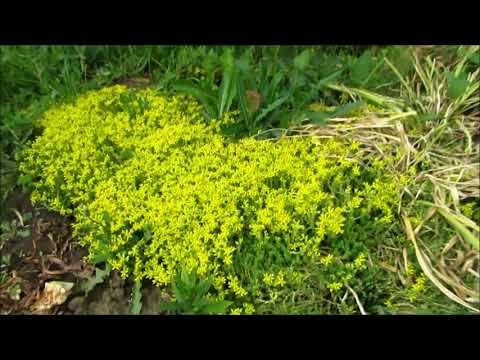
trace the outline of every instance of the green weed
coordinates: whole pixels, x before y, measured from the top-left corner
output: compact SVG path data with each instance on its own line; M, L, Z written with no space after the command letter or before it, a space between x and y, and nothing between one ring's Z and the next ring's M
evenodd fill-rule
M177 275L173 285L174 301L170 303L162 303L160 306L160 311L165 311L176 314L201 314L205 315L212 314L225 314L227 309L232 303L231 301L223 300L213 300L207 295L212 285L212 279L200 279L195 272L180 271Z

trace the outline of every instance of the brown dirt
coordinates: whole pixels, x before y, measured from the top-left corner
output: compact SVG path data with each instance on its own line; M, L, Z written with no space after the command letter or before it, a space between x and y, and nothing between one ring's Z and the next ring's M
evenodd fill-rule
M62 308L61 313L71 315L127 315L131 314L130 294L132 286L121 279L117 272L112 272L110 279L103 284L97 285L88 296L79 295L71 298ZM142 315L152 315L159 314L158 308L162 298L159 289L153 286L148 286L142 290Z
M88 252L72 239L71 227L72 219L43 209L33 208L25 194L12 193L7 201L6 208L16 208L22 215L26 212L32 212L32 219L24 224L31 229L31 235L24 238L18 236L9 240L1 250L0 256L11 254L11 260L7 270L9 277L4 283L0 284L0 314L26 314L39 313L32 310L32 306L40 297L46 281L67 281L75 284L71 295L64 304L54 307L42 314L130 314L130 303L131 285L121 279L117 272L112 272L109 279L93 288L88 295L78 289L81 282L95 275L95 268L83 260ZM159 289L152 286L146 286L142 292L142 314L157 314L161 298ZM19 300L12 299L9 292L12 286L20 286L21 292ZM12 211L7 218L9 222L16 217Z

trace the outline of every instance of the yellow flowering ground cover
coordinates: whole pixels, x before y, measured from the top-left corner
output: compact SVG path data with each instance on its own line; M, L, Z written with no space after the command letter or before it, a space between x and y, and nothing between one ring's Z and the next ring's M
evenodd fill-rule
M283 301L282 289L294 289L307 278L305 267L315 262L325 269L338 265L318 287L336 293L366 268L365 250L391 229L398 200L398 184L378 162L371 166L358 144L330 140L321 142L308 138L286 138L278 141L258 140L249 137L233 142L222 135L222 124L234 121L234 115L206 123L198 103L187 97L162 97L153 90L131 90L119 85L84 94L74 103L61 105L48 111L39 123L44 132L19 157L23 176L31 179L32 200L75 218L75 236L89 251L90 259L104 259L124 277L138 281L149 280L160 287L169 287L180 270L195 271L201 277L210 277L214 281L210 297L234 301L231 313L253 313L269 302Z

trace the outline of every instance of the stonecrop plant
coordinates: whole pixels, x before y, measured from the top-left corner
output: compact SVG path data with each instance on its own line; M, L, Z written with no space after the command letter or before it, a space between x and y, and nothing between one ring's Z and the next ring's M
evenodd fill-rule
M231 313L254 313L258 303L271 301L273 292L283 288L295 288L306 276L305 265L326 260L324 248L336 257L355 263L367 247L372 246L391 229L398 202L399 183L384 170L385 163L370 161L358 144L304 137L292 137L274 141L249 138L233 141L222 136L222 124L234 122L234 114L227 114L221 119L206 122L198 102L184 96L164 97L151 90L132 90L120 85L83 94L75 103L61 105L47 112L40 123L43 133L20 156L20 169L32 188L32 200L75 218L75 236L88 248L91 261L106 261L124 277L138 281L149 280L161 287L171 286L177 274L183 271L196 272L199 277L212 279L213 286L207 295L211 299L233 301ZM328 294L337 291L344 283L332 280L323 284ZM361 276L361 266L350 276Z

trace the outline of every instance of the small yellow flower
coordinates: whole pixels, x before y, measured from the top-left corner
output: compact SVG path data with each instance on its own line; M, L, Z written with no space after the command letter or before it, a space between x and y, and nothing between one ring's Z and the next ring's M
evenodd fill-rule
M274 281L274 275L271 273L265 273L263 278L263 282L267 285L273 285Z
M333 261L333 256L334 255L330 254L324 257L320 260L321 264L326 266L330 265Z
M332 292L337 292L343 287L342 283L338 282L334 282L327 284L327 288Z
M415 274L415 267L414 269L413 265L409 264L406 270L407 275L410 276L414 276Z
M415 167L414 166L410 166L412 167L409 167L407 173L408 171L408 174L412 176L416 175L417 172Z
M254 314L255 310L254 306L250 303L245 303L244 306L245 314L250 315Z
M359 150L360 147L360 143L355 141L350 144L350 151L354 152Z
M344 91L341 95L340 99L340 103L342 104L346 104L347 103L349 99L349 95L345 92Z
M275 278L274 286L282 287L283 286L286 284L284 277L284 274L280 272Z
M365 254L361 253L354 261L354 269L356 270L360 270L365 268L366 258Z
M352 174L355 176L360 176L361 174L360 169L358 165L354 165L352 168Z
M226 265L231 265L232 263L232 255L230 254L228 254L224 256L223 260Z
M231 310L230 315L241 315L242 313L242 309L240 308L235 308Z
M396 305L392 303L392 298L387 299L384 303L385 305L388 309L394 310L396 309Z
M417 278L415 282L412 286L413 290L418 293L424 292L426 289L426 284L425 286L426 280L426 278L424 274L423 274Z
M466 217L472 218L474 213L474 203L472 202L467 204L466 204L461 207L461 209L463 213Z
M228 276L229 281L229 285L230 289L232 289L235 295L236 295L239 297L243 297L247 295L248 294L246 290L242 287L240 286L238 278L235 276L230 276L232 275Z
M358 196L354 196L350 201L348 205L349 208L351 209L355 209L360 207L362 200L363 199Z

